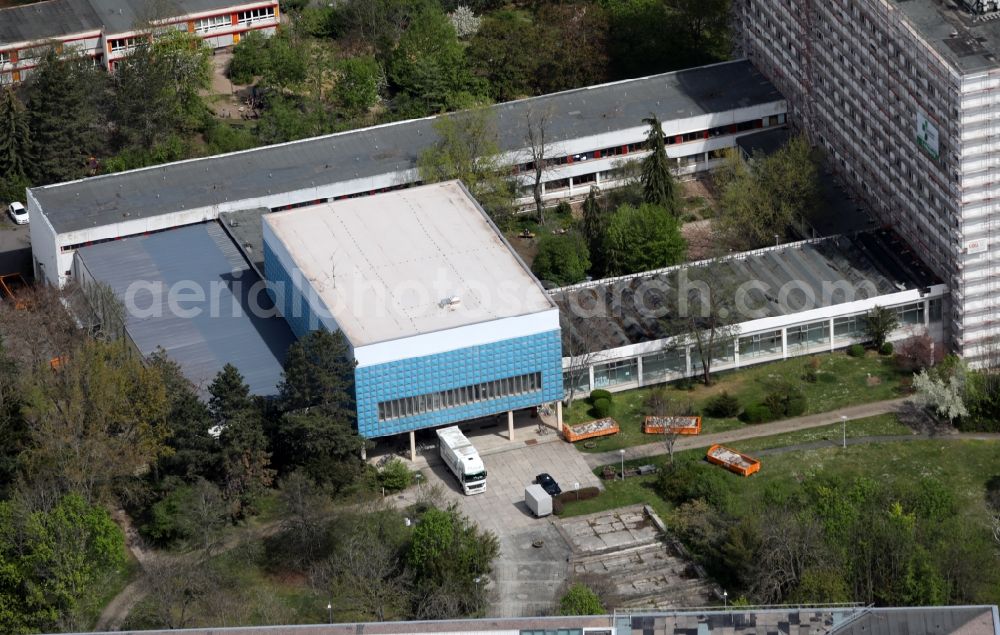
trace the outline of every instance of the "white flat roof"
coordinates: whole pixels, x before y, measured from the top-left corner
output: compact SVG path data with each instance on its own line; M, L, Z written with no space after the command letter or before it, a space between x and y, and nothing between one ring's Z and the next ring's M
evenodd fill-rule
M448 329L552 310L557 307L461 182L453 181L264 215L264 222L294 261L286 265L298 269L354 348L366 345Z

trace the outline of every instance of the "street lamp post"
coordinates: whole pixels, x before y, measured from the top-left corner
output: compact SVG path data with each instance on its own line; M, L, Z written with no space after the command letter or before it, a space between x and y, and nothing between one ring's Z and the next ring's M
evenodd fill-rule
M624 482L624 465L625 449L620 449L619 452L620 452L621 464L621 478Z
M328 613L328 623L331 624L333 623L332 603L328 603L327 607Z
M723 594L724 604L724 609L728 611L728 592L724 590L722 596Z
M841 416L843 435L843 448L846 449L846 430L847 416L843 415Z

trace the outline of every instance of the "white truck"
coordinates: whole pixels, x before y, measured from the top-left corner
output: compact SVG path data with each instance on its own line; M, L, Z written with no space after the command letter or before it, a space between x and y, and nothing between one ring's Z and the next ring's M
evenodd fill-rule
M487 474L484 464L477 451L456 425L436 430L439 441L439 451L442 459L461 484L466 496L486 492L486 482Z

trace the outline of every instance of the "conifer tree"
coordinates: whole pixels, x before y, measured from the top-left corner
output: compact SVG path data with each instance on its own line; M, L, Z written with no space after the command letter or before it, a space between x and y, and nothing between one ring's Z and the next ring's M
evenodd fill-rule
M26 175L26 164L29 151L30 137L26 110L14 94L12 89L8 87L3 92L3 97L0 101L0 179L9 180L22 180Z
M660 122L656 116L652 116L643 120L649 127L647 138L648 147L651 152L642 162L641 179L643 190L643 200L647 203L663 207L673 215L677 217L678 211L676 185L669 166L669 161L665 148L665 139Z

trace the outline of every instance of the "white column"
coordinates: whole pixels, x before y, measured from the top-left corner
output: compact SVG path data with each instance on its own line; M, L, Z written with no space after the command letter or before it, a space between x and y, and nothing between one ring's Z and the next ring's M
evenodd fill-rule
M692 374L691 351L690 347L685 347L685 365L686 363L685 371L685 377L690 377Z
M367 459L367 454L366 447L362 446L360 454L362 456L360 457L362 461L366 461Z
M595 386L595 382L594 365L592 364L588 366L589 378L589 391L593 391Z
M787 359L788 355L787 336L787 327L781 329L782 337L782 353L783 359Z
M569 176L568 180L569 196L572 196L573 192L573 178Z
M513 410L509 410L507 414L508 426L508 440L513 442L514 430L514 414Z
M643 359L641 355L637 357L637 376L638 386L640 387L644 385L643 374Z
M740 360L739 339L737 336L733 343L734 347L734 368L740 369Z
M929 327L930 319L929 313L930 307L929 308L930 300L924 300L924 323L925 327Z
M829 334L830 342L829 349L831 353L835 350L834 325L834 318L829 318Z
M597 171L596 173L595 171L595 185L599 185L601 182L601 176L602 172L601 171Z
M411 462L415 462L417 457L416 452L415 431L409 431L410 453L410 458Z
M556 421L557 429L561 431L563 424L563 414L562 401L560 400L556 402Z

